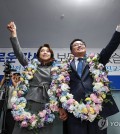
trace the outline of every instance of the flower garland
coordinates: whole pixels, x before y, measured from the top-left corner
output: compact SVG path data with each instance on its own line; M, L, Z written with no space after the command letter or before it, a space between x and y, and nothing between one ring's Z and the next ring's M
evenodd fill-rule
M50 123L52 123L55 118L55 115L52 113L58 111L58 106L57 102L53 103L55 102L51 101L45 105L45 109L43 111L39 111L38 114L32 113L26 109L27 100L25 99L25 95L26 95L29 89L29 82L33 77L34 74L37 70L38 65L40 64L38 60L36 59L33 60L33 61L27 65L22 73L21 80L22 81L18 85L13 92L13 95L11 100L12 104L12 112L14 119L20 123L20 126L25 128L32 129L36 128L35 129L43 127L47 124Z
M93 79L93 91L89 96L85 98L84 103L82 100L80 103L75 100L73 95L71 94L69 88L70 90L69 84L70 78L69 74L70 68L70 63L73 59L74 57L72 56L71 58L64 62L59 66L53 67L51 71L52 75L52 81L49 91L48 89L48 93L51 101L53 98L55 98L54 100L60 101L62 103L62 107L68 111L68 112L73 113L73 115L77 118L81 118L81 120L87 120L91 122L98 116L101 110L102 112L102 105L103 101L105 101L107 93L110 91L108 87L109 83L109 81L107 77L107 71L105 71L103 64L99 63L99 56L94 54L90 54L87 58L87 62L88 62L90 68L89 69Z

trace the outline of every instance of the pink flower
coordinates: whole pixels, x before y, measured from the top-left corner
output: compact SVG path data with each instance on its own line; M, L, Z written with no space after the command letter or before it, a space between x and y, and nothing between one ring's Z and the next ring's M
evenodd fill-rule
M16 109L17 106L14 104L12 106L13 109Z
M45 117L46 113L46 110L41 111L43 112L39 112L39 115L41 118Z
M52 75L55 76L56 76L57 73L56 72L52 72Z
M61 93L57 93L57 97L60 97L61 95Z
M109 80L106 76L102 77L104 78L104 81L109 82Z
M96 95L92 93L90 96L90 97L93 101L97 99L97 96Z
M95 105L94 109L97 114L99 114L99 113L102 109L101 105L97 104L99 105Z
M58 87L56 90L56 93L60 93L61 91L60 87L59 89Z
M95 94L91 94L90 97L94 103L101 103L101 100L98 98L97 97Z
M98 76L96 79L96 82L100 82L101 80L100 76L99 78Z
M32 123L35 119L36 121L36 116L34 115L32 115L30 119L30 123Z
M28 125L27 121L22 121L21 126L22 127L28 127Z
M67 103L68 104L73 104L74 102L74 98L73 100L72 98L68 100Z
M15 116L14 119L14 120L19 121L20 121L20 117L19 116Z
M90 107L89 103L88 105L87 103L86 108L89 109Z
M90 63L89 61L90 68L93 64L93 62L92 61Z
M58 106L56 105L50 105L50 108L53 112L58 111Z
M93 53L92 53L88 56L91 58L92 58L96 55Z

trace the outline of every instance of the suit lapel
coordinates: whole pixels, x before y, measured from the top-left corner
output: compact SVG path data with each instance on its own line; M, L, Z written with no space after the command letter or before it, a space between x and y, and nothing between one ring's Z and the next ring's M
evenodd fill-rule
M71 65L72 69L76 72L78 71L76 71L75 60L72 60Z
M72 60L71 65L72 69L76 72L77 76L79 76L79 79L80 77L77 72L75 64L75 60ZM85 68L86 68L88 64L87 65L86 60L83 61L83 66L81 78L84 74L84 71L86 74ZM88 71L88 73L89 73L89 72Z
M84 71L86 74L86 71L89 73L89 72L90 71L85 70L88 65L85 59L83 62L83 64L82 75L83 77Z
M74 59L71 63L71 68L75 71L76 75L79 79L81 79L77 72L75 64L75 60Z
M82 72L83 72L87 64L85 60L83 61L83 65Z

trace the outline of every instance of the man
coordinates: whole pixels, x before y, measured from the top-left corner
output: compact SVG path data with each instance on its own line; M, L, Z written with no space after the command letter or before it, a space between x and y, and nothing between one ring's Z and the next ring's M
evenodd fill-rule
M74 59L71 63L71 69L72 71L70 73L70 94L71 92L74 96L74 99L79 102L80 102L81 99L85 100L85 95L88 94L92 93L93 89L92 89L93 87L92 82L93 84L93 79L91 75L90 76L89 66L84 58L86 54L86 45L84 41L80 39L74 39L71 43L70 45L70 49L75 58ZM100 120L96 119L92 122L86 121L81 121L81 119L79 118L75 118L73 114L69 113L68 114L68 118L64 125L65 128L64 131L68 131L64 133L67 134L107 134L107 129L100 130L98 123L98 121ZM100 56L99 62L105 65L108 63L110 58L113 53L117 48L120 42L120 25L118 25L114 34L111 40L107 46L101 51L99 56ZM105 118L112 115L117 113L119 111L111 95L107 95L107 99L111 100L110 101L110 102L101 104L103 107L102 112L100 112L101 117ZM81 63L81 68L78 68L79 63ZM81 58L80 62L78 59L80 59ZM112 103L112 104L110 103L111 101Z
M20 73L13 73L11 76L11 81L12 82L8 81L9 83L8 84L10 85L8 90L9 90L8 93L8 99L7 97L8 101L7 104L7 108L5 122L5 134L12 134L12 133L14 126L15 122L11 113L12 107L11 101L12 93L14 89L18 84L20 81ZM5 77L7 76L5 74L2 80L1 79L0 85L1 89L6 90L5 84L6 80L9 80ZM2 112L3 108L4 106L5 108L6 103L5 105L4 94L3 96L3 100L0 100L0 114ZM9 84L11 83L12 85Z

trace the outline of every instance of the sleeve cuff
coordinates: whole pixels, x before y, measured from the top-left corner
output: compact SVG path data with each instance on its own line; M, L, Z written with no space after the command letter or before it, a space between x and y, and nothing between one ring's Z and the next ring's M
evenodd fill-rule
M116 28L116 31L119 32L120 32L120 26L119 24Z

